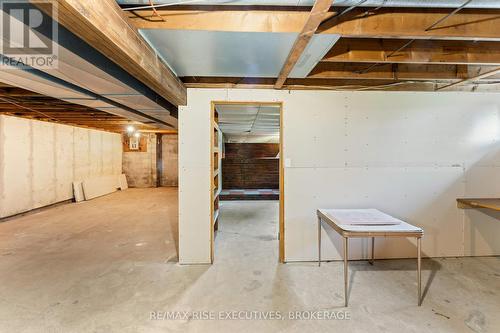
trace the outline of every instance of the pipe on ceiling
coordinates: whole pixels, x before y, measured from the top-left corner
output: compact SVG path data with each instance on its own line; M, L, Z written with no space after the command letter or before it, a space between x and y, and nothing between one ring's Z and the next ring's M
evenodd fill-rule
M379 7L422 8L457 8L464 4L465 0L368 0L362 3L362 7ZM154 5L178 5L184 3L188 5L251 5L290 6L290 1L283 0L283 1L276 0L272 1L260 0L201 0L197 1L189 0L153 0ZM474 0L466 6L467 8L486 9L500 9L500 1L496 0ZM134 6L149 5L149 0L116 0L120 5ZM335 0L332 6L339 7L349 7L358 5L360 0ZM312 6L314 2L313 0L297 0L295 6Z
M377 7L381 6L386 7L431 8L457 8L463 5L467 1L463 0L384 0L368 0L362 4L362 7ZM500 9L500 1L494 0L472 0L467 6L467 8L496 9ZM353 6L360 2L357 0L338 0L333 3L333 6Z

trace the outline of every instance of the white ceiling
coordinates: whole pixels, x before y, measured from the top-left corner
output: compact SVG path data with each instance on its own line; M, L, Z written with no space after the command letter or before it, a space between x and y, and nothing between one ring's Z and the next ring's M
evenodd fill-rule
M280 115L280 106L251 104L246 105L240 104L220 104L215 106L219 117L219 126L224 135L225 142L233 142L262 143L266 142L279 143Z
M150 29L140 29L141 34L178 76L212 76L235 77L277 77L299 33L233 32L184 30ZM325 34L321 35L314 35L289 77L294 78L305 78L317 63L328 51L338 39L338 35Z

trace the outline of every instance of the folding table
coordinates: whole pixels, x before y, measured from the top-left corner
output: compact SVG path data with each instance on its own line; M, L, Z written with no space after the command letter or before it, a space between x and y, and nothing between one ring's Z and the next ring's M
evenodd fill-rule
M321 222L324 221L343 237L344 273L344 288L345 306L348 307L348 239L353 238L372 237L371 250L371 257L370 264L373 264L374 258L374 245L375 237L415 237L417 241L417 276L418 300L417 304L421 306L421 239L423 236L423 230L417 227L374 209L351 209L347 210L339 209L317 209L318 225L318 265L321 266Z

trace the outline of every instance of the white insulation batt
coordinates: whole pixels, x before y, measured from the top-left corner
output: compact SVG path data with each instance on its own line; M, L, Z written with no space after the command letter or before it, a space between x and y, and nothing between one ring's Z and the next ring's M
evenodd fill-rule
M75 181L110 175L115 175L115 180L122 172L122 153L121 138L119 134L58 124L0 115L0 218L13 215L73 198L73 182Z
M283 102L283 150L284 166L285 261L317 261L317 224L316 209L321 208L374 208L426 230L422 243L424 256L436 257L445 256L500 255L500 214L472 209L457 209L456 198L469 197L500 197L500 95L493 93L437 92L352 92L231 89L188 89L188 105L179 108L179 251L181 263L208 263L210 256L210 101ZM414 239L377 239L376 244L376 258L414 257L416 252ZM341 258L342 241L336 233L324 228L322 250L325 260ZM350 245L352 259L369 257L370 248L369 239L354 239Z

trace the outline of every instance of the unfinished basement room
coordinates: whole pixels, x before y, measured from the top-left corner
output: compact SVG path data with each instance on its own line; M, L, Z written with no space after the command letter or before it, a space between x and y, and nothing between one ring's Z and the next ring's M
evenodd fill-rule
M500 333L500 0L0 0L0 333L25 332L135 332L445 332Z

